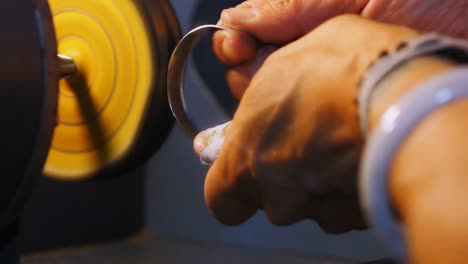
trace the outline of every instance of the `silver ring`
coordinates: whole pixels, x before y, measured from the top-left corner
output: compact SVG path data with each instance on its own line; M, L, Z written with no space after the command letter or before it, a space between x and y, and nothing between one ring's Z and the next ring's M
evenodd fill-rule
M193 49L198 43L203 36L207 33L212 33L219 30L230 30L230 29L222 26L214 25L203 25L192 30L183 37L179 42L173 52L170 61L167 76L167 89L169 104L175 118L182 129L186 132L188 136L194 139L200 130L188 116L187 109L185 101L183 84L184 80L184 72L186 63Z

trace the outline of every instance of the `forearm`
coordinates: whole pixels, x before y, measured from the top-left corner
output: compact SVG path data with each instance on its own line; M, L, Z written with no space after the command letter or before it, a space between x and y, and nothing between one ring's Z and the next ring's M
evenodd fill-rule
M468 126L465 121L468 116L468 101L461 101L450 104L435 111L420 123L401 146L394 159L390 173L390 192L396 211L403 222L408 243L411 261L415 263L464 263L468 261L468 253L464 253L463 247L468 244L468 206L464 205L464 198L468 198L468 182L463 176L468 170ZM436 57L426 57L413 60L403 66L386 78L371 102L370 121L371 129L376 125L384 111L401 96L422 82L455 66L450 62Z
M468 39L468 32L464 18L468 15L468 0L445 0L401 1L375 0L370 0L360 14L366 17L384 22L395 23L415 28L422 32L437 32L449 36Z

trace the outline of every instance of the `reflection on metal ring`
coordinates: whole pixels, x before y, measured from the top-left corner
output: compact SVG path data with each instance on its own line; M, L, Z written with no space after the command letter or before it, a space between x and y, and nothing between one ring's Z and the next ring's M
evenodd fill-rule
M167 90L169 103L172 111L179 125L187 134L187 135L193 139L200 131L188 115L185 101L183 83L185 66L191 52L205 34L220 30L233 30L225 27L214 25L203 25L192 30L183 37L177 45L171 57L169 65L167 80Z

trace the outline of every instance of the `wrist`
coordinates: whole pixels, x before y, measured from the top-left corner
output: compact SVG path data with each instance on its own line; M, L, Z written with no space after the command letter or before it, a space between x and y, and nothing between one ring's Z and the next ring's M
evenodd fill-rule
M371 98L369 105L369 131L372 132L387 109L401 97L412 90L418 87L418 85L436 76L456 67L456 63L448 59L435 56L426 56L413 59L403 64L383 79L383 81L376 87L376 91ZM432 169L428 167L421 167L419 163L413 163L414 157L418 157L421 150L420 144L415 143L411 144L411 139L408 139L409 143L402 145L399 151L395 154L395 159L391 167L389 183L391 198L396 212L398 216L403 217L404 213L399 209L406 208L408 203L407 194L409 188L407 178L408 172L415 172L415 165L421 169ZM436 131L425 131L427 139L431 141L435 138L439 139L439 143L442 138L438 136ZM429 152L433 153L433 146L430 141L425 143L429 143ZM416 174L425 177L426 173L420 171ZM418 134L418 130L424 130L420 127L415 129L414 134ZM417 185L418 181L411 181ZM407 190L405 193L400 190ZM428 120L432 119L429 116ZM411 138L418 137L417 135ZM413 141L418 143L418 140ZM432 121L425 121L426 123Z
M411 217L420 215L421 201L426 201L438 191L448 189L440 183L457 181L444 176L451 167L449 174L463 170L463 164L468 164L468 153L458 153L468 149L468 144L462 149L456 140L468 134L468 128L460 130L459 126L468 114L468 101L460 99L468 97L468 67L460 66L468 63L468 42L435 35L427 35L413 41L406 43L394 53L384 57L371 67L363 79L358 99L361 130L368 136L360 168L360 199L367 218L397 257L403 260L407 257L407 243L413 256L414 251L411 247L415 239L411 238L414 227L409 224ZM447 166L446 161L454 157L467 157L465 162L456 161ZM459 104L465 105L467 109L457 109ZM447 127L453 134L445 133ZM455 113L447 110L455 107ZM400 216L400 221L396 220L396 214ZM449 191L446 197L453 197ZM442 212L439 217L446 216ZM403 227L397 222L403 222ZM371 128L373 133L368 133Z
M440 191L446 194L444 199L438 199L437 206L429 206L432 213L443 207L444 203L457 201L453 194L462 190L464 194L468 188L468 184L462 187L460 180L465 177L452 178L463 175L463 166L468 163L468 153L463 154L468 147L467 143L462 145L456 140L468 134L468 126L459 121L464 119L468 112L468 101L463 99L468 97L467 83L468 67L461 66L439 74L419 85L396 102L382 115L381 119L368 139L362 160L360 171L360 180L361 202L369 220L396 256L402 260L407 257L405 246L408 242L412 254L411 246L417 244L412 237L415 225L410 226L409 218L422 215L420 209L427 205L427 201L434 201L434 195L441 198ZM445 218L450 215L439 212L431 216L435 218ZM395 209L400 215L400 221L396 220ZM462 111L458 109L460 105L466 107ZM403 227L397 222L404 222Z
M402 96L411 90L417 87L421 83L428 80L433 77L446 71L456 67L456 63L446 58L429 55L427 56L418 57L404 63L385 77L377 86L374 93L370 99L368 115L369 131L372 131L378 123L383 113L395 102Z
M468 229L468 225L464 221L468 212L464 203L468 184L465 180L466 170L466 164L468 164L468 127L466 120L468 113L468 100L459 100L443 106L430 113L416 125L412 131L403 141L396 152L388 170L389 175L388 184L390 202L403 227L404 232L412 261L416 263L461 263L465 261L448 261L448 257L460 256L466 261L466 255L456 254L461 245L466 245L467 240L465 236ZM442 89L451 86L446 84L438 87ZM446 241L443 246L434 241ZM444 76L444 71L437 73ZM433 253L437 251L445 253ZM408 91L413 88L407 87Z

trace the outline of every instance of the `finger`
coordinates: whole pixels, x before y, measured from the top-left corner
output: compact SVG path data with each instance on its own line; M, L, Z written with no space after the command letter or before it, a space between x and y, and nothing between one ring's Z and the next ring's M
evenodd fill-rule
M315 220L326 233L333 234L341 234L353 230L362 230L367 228L363 215L358 202L357 195L352 196L350 195L335 195L337 196L318 197L314 197L311 199L310 208L311 215L309 217Z
M217 160L211 167L205 180L205 201L209 210L217 220L226 225L239 225L254 215L260 206L256 186L251 176L251 171L247 161L250 160L239 146L225 141Z
M231 121L223 124L207 129L199 133L195 138L193 144L195 153L200 157L200 161L204 164L208 165L212 165L216 160L218 156L220 150L224 142L225 134L229 128Z
M220 61L220 62L229 67L235 66L253 59L256 53L257 45L256 41L253 37L242 31L232 30L223 30L215 32L212 41L213 51Z
M285 152L277 148L273 151L265 151L257 152L255 163L255 178L258 190L261 200L262 208L266 216L271 224L279 226L289 225L304 219L308 218L309 214L308 210L310 201L308 192L305 190L302 179L298 175L304 174L303 170L293 166L294 162L289 160L286 163L279 152ZM268 136L264 134L264 139L268 140Z
M274 225L280 226L284 226L293 224L309 217L309 213L307 210L309 207L308 203L309 201L306 193L299 190L294 192L289 193L286 195L280 195L282 190L276 190L272 192L269 192L262 189L261 192L263 194L262 199L263 209L270 223Z
M234 67L230 69L226 72L226 80L235 98L240 99L245 91L249 85L251 80L266 60L277 48L272 46L265 46L257 52L256 56L253 60L238 66Z
M220 24L242 30L251 34L263 43L274 44L285 44L302 36L326 20L340 14L351 13L358 14L368 4L369 0L324 1L310 0L311 1L295 0L272 0L268 1L260 0L250 0L236 7L224 10L221 14L220 20Z

